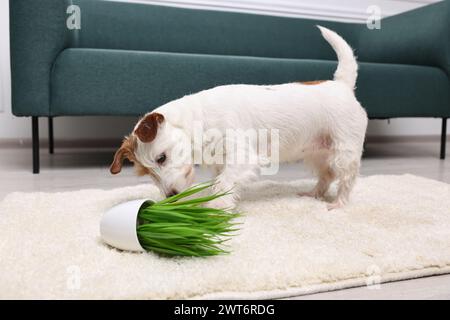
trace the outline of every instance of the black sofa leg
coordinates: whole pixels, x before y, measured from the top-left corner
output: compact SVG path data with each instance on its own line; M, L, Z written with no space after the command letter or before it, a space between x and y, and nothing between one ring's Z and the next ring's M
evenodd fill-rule
M442 125L441 138L440 155L440 159L445 159L446 153L446 145L447 127L447 118L442 118Z
M53 117L48 117L48 142L49 154L54 154L54 141L53 124Z
M32 118L32 144L33 164L33 174L38 174L40 170L39 155L39 128L38 117L34 116Z

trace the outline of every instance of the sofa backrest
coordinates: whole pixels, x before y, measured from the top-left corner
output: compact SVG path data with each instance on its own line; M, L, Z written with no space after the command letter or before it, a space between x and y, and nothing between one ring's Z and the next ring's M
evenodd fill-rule
M340 32L352 44L356 39L354 24L310 20L239 13L189 9L141 4L134 4L108 1L74 0L73 3L80 5L82 16L82 27L79 33L78 43L73 45L86 48L119 49L229 55L234 55L302 59L335 59L334 53L323 39L315 25L323 24Z
M315 24L321 24L339 32L352 44L356 46L357 35L354 31L358 25L351 24L249 14L187 9L125 2L93 0L15 0L10 2L12 89L13 113L18 116L43 115L50 115L50 75L56 57L66 48L93 48L193 53L219 55L229 55L305 59L320 59L335 60L335 53L322 38ZM65 26L69 15L66 11L70 5L78 5L81 10L81 29L70 30Z
M10 0L12 100L13 112L17 116L51 115L51 73L57 58L66 48L86 48L224 55L295 59L336 60L335 53L321 36L315 25L320 24L336 31L343 36L356 51L359 61L425 65L441 68L450 76L449 26L450 0L382 20L382 30L368 30L364 24L357 24L217 11L187 9L126 2L95 0ZM66 25L69 15L66 10L72 5L79 5L81 12L81 29L69 30Z
M359 61L364 61L432 66L440 68L446 71L448 77L450 77L450 0L445 0L421 8L385 18L382 21L380 30L370 30L366 28L361 29L359 37L358 54Z

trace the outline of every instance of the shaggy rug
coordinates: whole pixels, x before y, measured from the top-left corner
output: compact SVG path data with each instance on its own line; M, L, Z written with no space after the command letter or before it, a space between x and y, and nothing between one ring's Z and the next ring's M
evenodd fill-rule
M158 197L158 192L153 185L143 185L110 190L87 190L59 193L11 193L0 204L0 298L84 298L88 299L105 298L278 298L356 286L375 285L384 282L446 273L450 273L450 185L410 175L396 176L372 176L359 179L352 196L352 202L344 209L327 211L325 202L296 196L296 192L306 190L313 186L313 181L276 182L262 181L247 186L239 209L247 213L242 217L241 231L230 243L232 254L207 258L165 258L149 253L136 253L122 252L105 245L99 237L99 222L103 212L120 202L143 197Z

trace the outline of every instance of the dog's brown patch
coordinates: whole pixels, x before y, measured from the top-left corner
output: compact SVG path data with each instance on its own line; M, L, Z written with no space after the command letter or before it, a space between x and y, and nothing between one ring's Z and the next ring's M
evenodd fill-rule
M151 171L150 169L142 165L139 161L135 160L136 161L131 161L133 162L135 171L138 176L140 176L149 175Z
M113 174L118 174L121 170L123 165L123 161L126 159L133 163L135 170L136 174L139 176L149 175L157 182L161 181L159 177L151 168L148 168L143 165L136 159L135 152L137 144L137 138L133 135L129 136L125 137L120 148L116 152L112 163L110 167L110 172Z
M153 170L142 165L139 161L135 160L131 162L133 162L136 174L139 176L149 175L156 183L159 183L160 182L160 178L159 177L154 170Z
M157 113L150 113L140 120L138 126L134 132L140 141L147 143L152 141L155 139L159 125L164 121L164 115Z
M296 83L304 85L317 85L327 81L328 80L317 80L313 81L300 81L296 82Z
M194 166L190 166L186 172L185 174L185 178L186 178L192 173L193 167Z

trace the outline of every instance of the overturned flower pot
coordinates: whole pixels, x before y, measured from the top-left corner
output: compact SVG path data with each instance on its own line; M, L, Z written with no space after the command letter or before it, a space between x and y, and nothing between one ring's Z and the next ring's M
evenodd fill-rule
M146 203L146 200L142 199L122 203L109 209L103 216L100 225L100 233L103 241L112 246L125 251L145 251L140 244L137 234L138 220L139 209Z
M219 193L195 198L191 197L212 186L209 184L201 184L192 187L181 193L158 202L142 199L122 203L112 208L105 213L100 224L100 231L102 239L108 244L119 249L129 251L152 251L159 254L173 256L209 256L230 252L224 249L224 242L231 237L236 225L233 219L240 215L225 209L210 208L206 206L208 202L228 194L229 193Z

